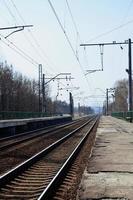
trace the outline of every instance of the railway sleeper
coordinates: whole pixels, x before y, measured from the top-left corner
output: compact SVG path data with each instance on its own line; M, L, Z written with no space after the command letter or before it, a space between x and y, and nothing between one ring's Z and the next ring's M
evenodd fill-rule
M14 185L6 185L6 188L9 189L15 189L13 188L18 189L16 190L23 189L24 190L28 188L29 190L33 190L37 188L38 189L43 189L47 186L46 185L40 186L38 186L30 184L28 187L23 185L24 186L20 185L22 186L16 186L14 187Z
M30 180L30 183L33 183L31 182L36 183L44 183L44 179L42 180L37 180L39 179L36 180L33 178L29 180L26 179L27 180L23 179L20 179L16 178L15 180L18 185L18 182L22 183L20 182L24 183L23 182L29 183Z
M30 184L32 184L34 186L45 186L46 185L43 181L42 185L40 182L36 181L32 182L30 182ZM23 187L23 185L28 187L29 185L29 182L20 182L19 185L22 185ZM12 181L11 184L16 185L17 184L18 186L18 182L14 181Z
M52 176L48 176L44 174L34 174L36 175L32 174L25 174L22 176L27 178L25 179L32 178L36 178L36 177L40 179L43 178L41 179L45 179L45 175L48 179L49 178Z
M27 177L29 176L19 176L19 178L25 180L26 179L30 181L31 180L35 180L35 177L31 176ZM41 177L38 177L37 179L42 181L45 180L45 176ZM50 178L49 176L48 178Z
M16 200L17 199L21 200L19 199L25 199L23 198L28 199L32 198L32 200L33 200L34 197L36 199L38 196L38 194L34 194L30 195L24 194L20 195L22 194L16 194L15 199ZM14 200L14 195L13 194L9 194L5 195L6 194L1 194L0 197L2 200L5 199L7 200L8 197L8 200L10 199Z

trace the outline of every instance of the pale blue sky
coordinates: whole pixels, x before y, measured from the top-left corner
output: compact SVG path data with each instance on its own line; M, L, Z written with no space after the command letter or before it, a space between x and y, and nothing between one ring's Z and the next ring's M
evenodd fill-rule
M72 44L75 51L77 46L78 53L82 66L82 70L74 56L72 51L53 13L47 0L0 0L0 5L1 9L0 16L0 26L2 27L18 25L24 24L15 8L19 9L19 13L27 24L34 24L33 28L30 28L31 32L37 40L37 44L27 29L21 32L16 33L8 38L11 41L18 47L33 58L38 63L42 63L43 67L43 71L47 76L54 75L61 72L71 72L73 77L75 78L72 82L72 86L79 86L80 90L72 92L76 97L76 94L82 92L82 95L78 95L77 96L81 97L81 104L92 105L96 106L101 105L104 99L100 98L91 98L90 95L102 95L101 91L94 88L101 88L104 92L106 88L113 87L116 81L123 78L128 78L125 70L128 66L128 49L125 45L123 50L121 50L120 46L108 47L104 47L104 71L90 74L85 77L83 73L87 69L101 68L100 52L99 47L86 47L86 57L85 54L84 48L79 46L80 43L79 38L77 41L77 35L68 10L67 5L65 0L51 0L52 3L63 26ZM91 39L120 25L124 24L133 19L133 0L69 0L68 1L70 7L80 35L82 43L87 42L113 42L111 41L123 42L129 38L133 39L133 23L130 23L126 26L102 37L92 40ZM35 66L28 62L9 48L0 41L0 53L1 59L7 59L9 63L13 64L15 69L30 77L38 78L38 65ZM54 98L57 92L57 83L55 82L50 84L51 92L51 96ZM64 90L61 97L61 92L58 98L64 100L68 100L68 93ZM64 87L69 82L63 81L64 86L60 85L60 87ZM5 36L8 32L2 31L0 33ZM75 106L79 100L75 98Z

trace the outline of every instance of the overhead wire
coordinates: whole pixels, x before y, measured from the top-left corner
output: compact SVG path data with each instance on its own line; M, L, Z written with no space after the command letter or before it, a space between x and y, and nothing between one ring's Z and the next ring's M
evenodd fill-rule
M16 25L18 22L18 21L15 16L11 10L9 4L8 6L7 2L5 2L5 0L4 1L4 4L7 9L9 13L13 19ZM13 1L13 0L11 2L13 6L16 10L17 14L18 14L24 24L25 24L25 22L23 18L19 12L19 11L16 6L14 2ZM30 38L26 38L28 37L23 33L28 42L28 44L29 42L32 47L33 47L37 54L39 54L37 47L36 49L33 43L28 39ZM44 60L44 57L40 55L42 59L43 59L46 64L47 62L47 66L48 64L50 68L50 66L46 60ZM20 51L23 51L24 54L25 52L19 48ZM46 68L45 71L47 72ZM17 45L16 48L18 48ZM15 45L14 43L13 45ZM52 70L53 72L53 69Z
M123 24L127 18L130 10L132 6L133 2L133 0L130 0L130 1L127 8L125 13L122 19L120 24ZM118 38L119 38L120 32L118 32L116 36ZM120 44L120 48L123 49L123 48ZM120 30L121 30L121 29L120 28Z
M39 65L39 63L32 58L32 57L25 53L25 51L24 51L18 47L16 46L18 45L16 45L8 39L6 38L1 34L1 37L3 38L0 38L1 42L9 48L13 50L14 52L18 54L22 57L27 61L35 66ZM16 25L18 22L18 20L16 19L14 14L11 13L13 13L10 8L10 6L6 3L8 2L4 2L6 7L7 8L9 13L13 19ZM19 11L13 1L14 0L11 0L12 3L17 12L17 13L21 19L24 24L25 24L25 22L23 18L19 12ZM35 38L29 28L28 32L29 31L33 39L36 44L37 47L39 47L40 50L41 47ZM30 41L31 40L27 40L34 49L36 48ZM42 54L44 55L43 51ZM46 64L46 59L45 62ZM48 62L47 64L49 65ZM37 50L36 52L38 52ZM46 58L46 55L45 56ZM53 69L52 70L53 72ZM57 70L56 71L57 73Z
M6 18L8 17L2 14L4 13L0 12L1 18L0 16L1 23L2 25L3 20L3 18L7 25L8 24L9 25L10 24L8 19ZM0 3L2 3L1 0ZM2 7L1 8L2 10Z
M95 40L99 38L107 35L115 31L117 31L117 30L122 28L132 23L133 23L133 20L131 20L129 21L114 28L109 30L109 31L104 32L94 37L89 39L88 42Z
M72 20L72 22L74 26L76 33L76 51L75 49L76 55L78 58L79 60L78 49L79 45L78 41L82 42L81 41L81 38L79 32L74 18L69 4L68 1L69 0L66 0L66 4L71 18Z
M70 14L73 24L77 34L77 39L76 44L80 45L78 43L78 38L81 44L82 42L81 37L78 30L76 23L71 10L70 6L68 2L68 0L66 0L66 5L67 3L68 10ZM86 52L86 47L84 50L84 54L87 65L88 65L88 62ZM83 73L86 80L90 88L90 84L85 74L86 73ZM76 54L78 57L78 51L76 46ZM98 105L98 100L96 100L97 102Z
M53 6L50 0L48 0L48 2L57 20L59 25L60 25L61 28L63 32L70 47L72 51L74 56L75 56L76 59L79 64L80 67L83 74L84 76L84 70L77 55L76 54L74 49L68 36L59 18L54 7ZM86 80L90 88L90 85L87 78L85 77Z
M38 65L38 62L33 59L32 57L25 53L25 51L24 51L18 47L16 46L18 45L16 45L4 36L5 35L0 34L0 35L2 38L0 38L0 39L3 43L14 51L25 59L32 64L37 65ZM12 12L6 1L4 0L4 4L7 9L9 13L13 19L16 25L17 21L17 20L15 16ZM6 41L9 43L4 42ZM3 38L3 40L1 39Z
M77 34L77 44L78 42L78 37L81 44L82 42L81 37L78 30L76 23L71 10L70 5L69 6L68 0L66 0L66 5L67 3L68 10L70 14L73 24ZM90 87L90 84L86 76L85 75L84 71L83 73L85 78L87 82L89 87ZM86 62L87 60L86 49L84 49L85 53L86 60L85 58ZM78 57L78 52L76 47L76 54ZM81 67L83 68L82 65ZM88 65L88 62L87 63Z
M0 38L0 41L6 45L7 46L18 54L30 63L34 65L35 66L37 66L36 62L35 64L34 61L30 59L25 55L18 50L17 50L10 45L10 44L5 42L5 41Z
M74 49L68 36L59 18L54 7L53 6L53 5L50 0L48 0L48 2L57 20L63 32L70 47L73 53L73 54L75 57L77 61L78 62L82 72L87 82L89 87L90 87L90 84L88 80L85 76L84 70L82 66L78 56L76 54Z
M25 53L25 51L19 48L19 47L9 40L8 41L9 44L8 44L4 41L2 41L2 39L0 40L7 46L18 54L26 60L32 64L36 66L40 64L32 58L32 57ZM9 13L13 19L15 23L15 24L19 23L15 16L10 8L10 5L7 4L7 2L5 2L5 0L4 1L4 4ZM23 18L19 12L19 11L16 6L14 2L13 1L13 0L11 2L17 13L21 19L24 24L25 24L25 22ZM29 39L29 38L26 37L28 36L23 33L28 42L33 47L37 54L39 53L38 50ZM50 66L46 60L43 62L47 63L48 66ZM5 39L7 38L2 35L1 36ZM45 67L45 71L48 75L48 73L46 69ZM43 58L45 57L41 56L43 60L45 59ZM9 0L8 1L9 4ZM30 32L30 29L29 30ZM52 70L53 72L53 69Z
M35 65L40 63L37 62L29 56L22 50L18 47L12 42L8 40L8 41L10 44L10 45L6 43L6 45L14 50L23 57L33 64L34 62L34 66ZM77 52L76 54L70 40L69 41L69 37L65 33L65 30L63 30L64 34L66 35L67 40L76 58L82 70L82 71L84 75L84 71L81 64L79 60L79 58L77 54ZM13 15L8 5L7 4L6 2L5 4L9 12L14 20L15 21L16 19L14 15L14 13ZM35 43L38 45L39 48L41 46L37 44L39 43ZM12 48L15 47L17 49ZM12 45L13 47L9 46ZM11 0L13 2L14 4L13 0ZM87 82L88 82L88 81L86 78ZM14 6L15 8L15 3ZM62 26L61 23L60 25ZM78 31L77 34L78 36ZM23 19L22 17L21 19ZM4 42L3 40L2 42ZM34 40L35 42L35 39Z
M124 20L125 22L125 20L128 16L130 10L133 3L133 0L130 0L127 10L122 20L122 24Z
M50 0L48 0L50 6L59 24L63 32L70 47L75 57L79 64L82 69L83 71L83 69L79 60L79 59L76 54L74 49L68 36L59 18L55 10L55 9L52 4Z
M110 30L97 35L97 36L94 37L89 39L88 42L90 42L97 39L107 35L124 27L132 23L133 23L133 20L130 20L125 23L122 23L118 26L114 27L116 28L110 29ZM124 17L123 22L127 16L129 11L131 8L131 6L133 2L133 0L131 0L130 4L129 5L125 16ZM124 48L120 46L121 50L122 49Z
M27 39L27 35L24 34L26 38L26 39L31 46L36 52L39 56L48 66L52 71L53 72L54 70L49 63L49 59L45 52L43 51L45 50L42 50L41 46L38 42L31 30L28 28L28 31L31 37L30 38L28 37ZM13 0L10 0L18 15L21 20L25 25L26 23L24 19L16 5ZM32 39L34 42L34 44L31 40L32 37ZM45 57L46 59L43 58ZM45 69L46 71L46 68Z
M12 3L15 9L23 23L25 24L25 21L22 16L18 9L13 0L10 0ZM39 43L38 43L31 30L29 28L28 30L31 35L33 39L36 44L37 48L38 46L40 50L41 48L41 47ZM47 56L46 54L45 56ZM32 44L32 46L33 46L33 45ZM46 61L45 60L45 62L46 62ZM57 70L56 69L56 71L57 71Z
M70 15L75 28L76 32L79 37L80 41L82 41L80 35L75 21L71 10L70 6L68 2L68 0L66 0L66 2Z
M8 5L6 0L3 0L4 4L8 11L10 15L11 15L15 22L16 22L16 19L14 15Z

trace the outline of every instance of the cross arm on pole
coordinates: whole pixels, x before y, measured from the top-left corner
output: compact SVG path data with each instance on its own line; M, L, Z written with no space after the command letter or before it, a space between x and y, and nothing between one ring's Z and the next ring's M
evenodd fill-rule
M1 27L0 30L14 29L21 28L29 27L33 27L33 25L22 25L18 26L13 26L5 27Z
M80 44L80 46L102 46L115 45L124 45L129 43L127 39L125 42L117 42L115 41L107 43L88 43ZM132 41L131 43L133 43Z
M60 73L55 76L51 78L47 78L49 79L46 83L45 81L45 85L52 81L52 80L57 79L58 76L63 75L71 75L71 73ZM45 79L47 79L46 77ZM60 79L59 77L58 79Z
M13 33L18 32L24 30L24 28L31 27L33 27L33 25L19 25L21 26L16 26L4 27L0 27L1 32L3 30L7 30L18 29L12 32L6 36L4 37L6 38L13 34Z

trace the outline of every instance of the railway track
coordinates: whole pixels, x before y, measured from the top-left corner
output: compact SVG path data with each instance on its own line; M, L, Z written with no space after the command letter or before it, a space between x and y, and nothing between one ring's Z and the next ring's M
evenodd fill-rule
M8 141L5 141L6 143L1 145L2 149L0 152L0 174L2 174L6 172L22 162L36 154L38 152L45 148L67 134L71 131L72 131L80 125L81 125L91 117L85 117L85 118L63 125L50 129L46 131L43 130L38 132L33 133L33 135L28 135L26 134L23 139L22 137L16 138L16 137ZM8 143L9 141L9 145Z
M82 119L78 119L80 120L76 120L72 122L70 122L66 124L55 126L44 128L42 128L37 130L31 131L24 133L7 137L0 139L0 151L2 151L20 143L25 142L32 139L39 137L43 135L57 130L57 131L61 129L72 125L78 123L78 122L84 120Z
M93 118L88 121L65 136L40 152L34 156L7 173L0 177L0 183L1 188L0 193L0 199L37 199L39 200L44 199L48 199L50 200L53 194L59 185L63 177L64 177L72 163L74 159L80 150L86 139L89 134L95 125L98 120Z

